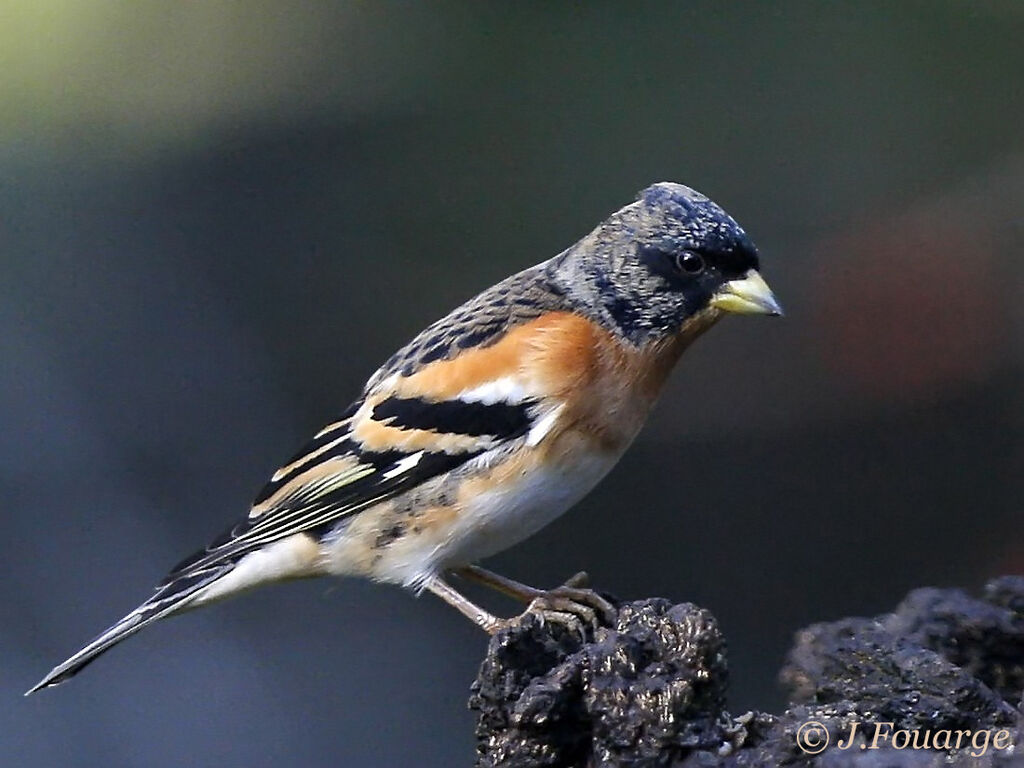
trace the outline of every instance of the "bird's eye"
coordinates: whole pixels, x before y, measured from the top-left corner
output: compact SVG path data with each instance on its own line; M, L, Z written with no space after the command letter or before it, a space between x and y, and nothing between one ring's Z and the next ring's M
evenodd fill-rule
M705 267L704 259L698 254L690 251L686 251L674 255L675 263L678 270L691 275L696 275L701 273Z

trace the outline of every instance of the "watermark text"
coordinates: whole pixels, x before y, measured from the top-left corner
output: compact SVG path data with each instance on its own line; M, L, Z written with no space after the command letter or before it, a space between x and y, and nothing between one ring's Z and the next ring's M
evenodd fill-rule
M973 757L982 757L991 750L1007 750L1013 746L1013 732L1008 729L959 729L913 730L896 727L894 722L861 723L854 720L847 733L839 734L834 747L839 750L877 750L882 748L924 750L963 751ZM805 754L818 755L832 744L832 735L823 723L816 721L807 721L799 727L796 734L797 745Z

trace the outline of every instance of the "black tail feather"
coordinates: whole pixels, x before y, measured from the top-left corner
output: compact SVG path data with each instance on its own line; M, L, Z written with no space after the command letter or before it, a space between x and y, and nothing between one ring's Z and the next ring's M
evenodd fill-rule
M231 563L223 563L192 573L182 575L161 587L154 596L110 627L65 661L53 669L36 685L26 692L26 696L44 688L58 685L76 674L101 655L118 643L152 623L186 608L202 589L222 577L235 566Z

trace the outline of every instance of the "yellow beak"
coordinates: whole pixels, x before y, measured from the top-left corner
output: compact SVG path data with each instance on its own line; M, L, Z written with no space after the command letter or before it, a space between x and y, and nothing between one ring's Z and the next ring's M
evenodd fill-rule
M712 297L710 304L724 311L741 314L765 314L775 316L783 315L782 309L768 285L756 270L751 269L741 278L725 283Z

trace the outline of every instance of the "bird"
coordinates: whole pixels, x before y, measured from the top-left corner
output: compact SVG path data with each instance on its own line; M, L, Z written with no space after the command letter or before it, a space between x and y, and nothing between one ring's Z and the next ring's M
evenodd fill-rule
M682 184L661 181L648 187L569 248L490 287L430 325L374 372L355 401L273 474L242 519L204 548L176 565L148 599L48 673L28 694L64 682L119 642L163 618L215 602L272 582L316 576L355 576L435 594L492 635L514 619L498 619L450 585L450 574L465 576L525 600L546 598L586 603L581 578L557 590L538 590L486 570L478 562L527 538L574 506L612 469L639 432L683 350L726 314L782 315L781 307L760 273L759 251L738 223L710 198Z

